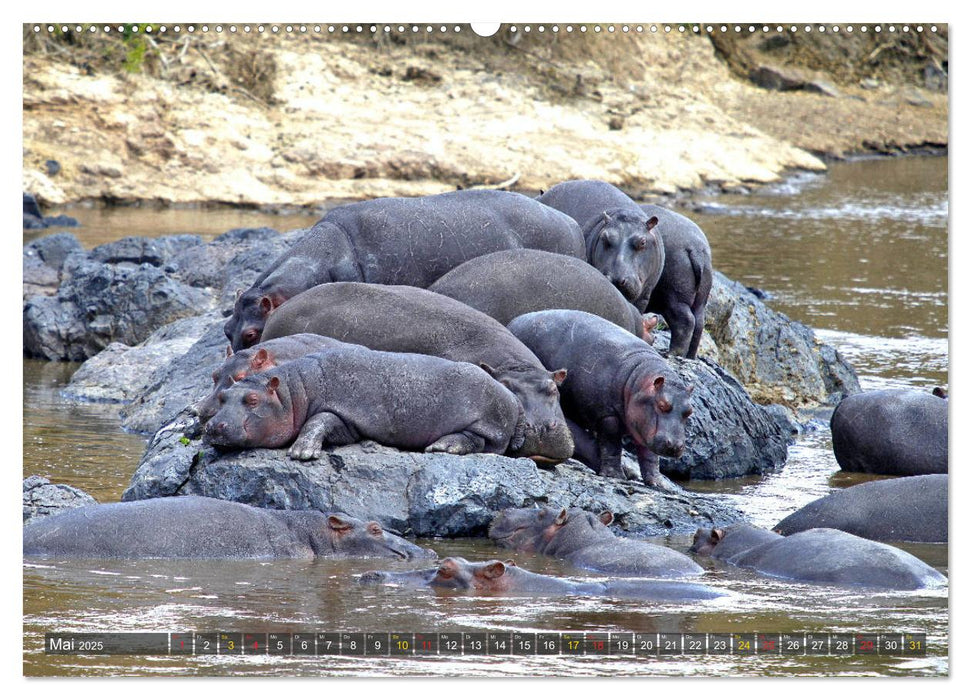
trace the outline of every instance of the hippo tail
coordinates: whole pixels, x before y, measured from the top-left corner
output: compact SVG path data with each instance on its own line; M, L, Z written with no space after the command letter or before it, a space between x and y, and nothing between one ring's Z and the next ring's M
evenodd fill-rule
M688 249L688 255L695 281L696 294L691 306L696 315L699 309L704 309L711 291L713 280L713 276L710 255L696 249L692 247Z

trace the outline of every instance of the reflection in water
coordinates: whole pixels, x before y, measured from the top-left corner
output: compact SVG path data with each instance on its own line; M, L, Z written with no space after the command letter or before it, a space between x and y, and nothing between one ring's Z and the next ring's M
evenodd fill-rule
M408 563L375 561L28 561L24 569L25 675L432 675L436 676L805 675L940 675L948 673L948 603L946 590L906 592L825 588L769 579L701 559L707 584L731 594L719 600L688 604L645 602L588 597L477 597L395 587L358 585L353 577L372 569L409 569ZM710 236L716 268L735 279L771 292L770 306L817 329L821 340L838 348L857 367L864 388L927 387L947 382L947 159L907 158L834 164L827 175L803 175L752 196L719 196L708 214L689 214ZM361 631L416 632L508 630L528 631L749 632L927 632L930 652L926 658L857 657L667 657L634 660L596 657L446 658L423 659L259 657L48 657L41 652L44 632L53 631ZM119 430L116 405L71 405L58 395L77 365L24 361L24 476L37 473L87 490L103 501L117 501L144 449L144 439ZM833 456L825 411L791 447L785 468L764 477L686 484L687 488L714 493L742 509L753 523L768 528L799 507L836 489L876 477L841 474ZM76 231L87 247L126 235L195 232L210 238L232 227L269 225L280 231L310 225L316 215L278 219L254 212L122 209L70 211L86 225ZM511 556L484 540L420 542L444 555L480 559ZM548 574L598 578L542 556L514 555L519 565ZM946 545L904 545L905 549L946 573L948 566ZM657 540L684 552L691 543L687 534Z

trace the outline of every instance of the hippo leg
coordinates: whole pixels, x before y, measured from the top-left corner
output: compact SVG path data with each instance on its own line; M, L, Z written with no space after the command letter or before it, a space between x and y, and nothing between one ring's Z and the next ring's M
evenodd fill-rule
M599 457L600 467L598 474L602 476L620 479L622 480L627 477L622 465L622 445L620 439L599 439Z
M302 460L319 459L324 444L335 446L350 444L358 441L359 437L356 432L351 428L336 414L328 412L324 412L312 416L307 420L287 454L292 458Z
M659 457L648 448L639 445L635 445L635 450L643 481L648 486L659 490L670 491L677 490L673 483L666 477L660 474L659 467Z
M593 436L573 421L566 417L566 421L571 433L574 443L574 452L573 457L586 465L599 474L600 469L600 456L598 442Z
M669 354L683 357L687 356L695 330L695 315L687 304L676 302L670 305L665 318L670 328L671 338Z
M486 442L485 438L470 432L461 432L459 433L454 433L443 436L429 446L425 448L425 452L441 452L458 455L482 452L485 446Z

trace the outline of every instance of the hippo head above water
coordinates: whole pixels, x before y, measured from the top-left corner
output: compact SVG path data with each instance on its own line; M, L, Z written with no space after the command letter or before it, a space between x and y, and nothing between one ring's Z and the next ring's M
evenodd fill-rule
M218 448L246 448L257 447L276 448L288 445L299 433L301 425L295 425L291 410L284 406L279 392L281 385L279 377L275 376L258 375L244 379L217 394L218 408L206 425L205 436L208 442Z
M233 350L238 351L252 346L260 341L267 318L271 312L281 304L285 299L264 294L254 287L244 292L238 289L232 315L224 326L224 332L228 339Z
M648 217L641 212L627 209L606 210L595 226L587 228L587 261L597 269L630 301L638 300L648 287L653 288L660 276L664 263L664 247L656 228L659 219L655 216Z
M723 538L725 533L723 529L717 528L698 528L694 534L692 544L688 551L703 556L709 556L714 548Z
M560 462L572 456L574 449L573 439L560 405L559 387L566 378L568 372L564 369L549 372L532 366L511 367L496 369L484 363L480 363L480 367L514 394L523 406L525 425L523 439L520 445L511 444L508 454L515 457L526 457L545 462Z
M435 552L420 547L394 534L385 531L377 521L363 521L341 514L329 514L326 519L326 531L312 534L312 546L315 552L327 552L333 555L356 557L397 557L405 560L434 558Z
M435 568L404 572L384 572L374 571L363 574L358 581L365 584L386 583L414 586L427 586L442 590L469 591L488 593L509 591L516 585L509 573L514 570L518 571L514 562L510 560L505 561L493 560L485 562L470 562L460 557L450 557L440 561L439 566Z
M212 377L214 385L209 395L191 407L192 412L205 424L219 409L218 394L250 375L260 373L276 365L270 357L266 349L246 350L234 354L231 346L227 346L227 360L221 367L212 373Z
M577 509L531 508L505 509L490 524L489 535L498 545L521 552L534 553L545 553L566 552L574 546L585 546L594 538L612 535L605 528L613 522L613 514L607 510L597 515Z
M685 425L693 410L690 397L694 386L685 387L676 380L659 375L634 376L624 388L624 403L625 425L636 445L648 449L655 454L675 458L680 457L685 447Z

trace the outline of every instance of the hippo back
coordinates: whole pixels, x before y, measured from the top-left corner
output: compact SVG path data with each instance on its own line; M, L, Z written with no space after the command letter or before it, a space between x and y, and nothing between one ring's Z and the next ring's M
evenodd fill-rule
M572 180L560 183L552 187L537 198L538 201L568 215L578 223L585 234L602 215L605 210L614 209L639 209L637 203L618 188L606 182L595 180Z

